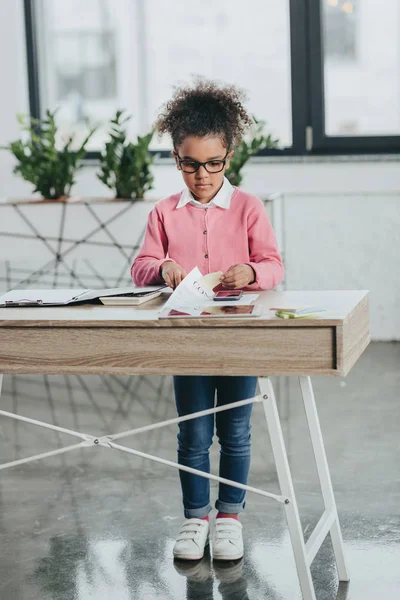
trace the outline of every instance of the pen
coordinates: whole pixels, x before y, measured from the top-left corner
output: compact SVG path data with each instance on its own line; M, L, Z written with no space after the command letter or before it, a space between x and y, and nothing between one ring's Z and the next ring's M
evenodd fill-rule
M269 308L269 310L282 311L300 311L305 312L303 311L317 312L321 312L326 310L325 308L315 307L294 308L281 307L279 308Z
M280 307L282 308L269 308L269 310L282 311L293 311L300 310L297 308L284 308Z

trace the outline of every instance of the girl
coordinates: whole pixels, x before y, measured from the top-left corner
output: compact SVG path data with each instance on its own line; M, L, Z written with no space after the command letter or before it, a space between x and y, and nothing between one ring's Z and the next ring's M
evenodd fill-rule
M176 89L172 99L165 104L156 124L157 132L171 134L173 145L173 157L186 185L184 190L158 202L149 216L143 245L132 266L131 273L134 283L139 286L166 283L174 289L192 268L197 266L203 274L222 270L221 283L226 289L270 290L283 280L283 267L273 230L260 199L231 185L224 175L234 151L252 120L242 104L243 92L233 86L220 86L213 82L200 79L191 86ZM180 475L185 519L179 532L173 551L175 558L193 560L201 559L209 539L210 480L180 470ZM177 410L180 416L214 407L215 391L218 406L255 396L257 377L174 376L174 386ZM219 476L246 484L250 465L250 421L252 408L251 404L215 414L216 430L220 447ZM237 515L244 509L245 491L220 483L216 507L218 511L212 546L214 560L234 560L243 557L242 527ZM209 450L214 436L214 414L179 423L178 446L178 463L209 473Z

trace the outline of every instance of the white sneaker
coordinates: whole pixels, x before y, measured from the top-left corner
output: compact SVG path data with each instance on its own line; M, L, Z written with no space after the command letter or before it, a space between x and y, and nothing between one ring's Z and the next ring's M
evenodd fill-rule
M206 581L212 578L210 555L206 546L203 558L199 560L182 560L174 558L173 564L177 572L191 581Z
M173 553L175 558L183 560L198 560L203 557L205 547L209 542L209 521L204 519L192 518L190 519L185 519L181 527L173 549Z
M243 573L243 567L244 561L243 557L237 560L227 561L217 560L213 565L213 569L216 576L221 582L226 583L232 583L236 581L242 577Z
M212 547L214 560L236 560L242 558L244 551L243 546L242 529L242 525L237 519L229 518L217 518L215 521L215 528L213 538L213 543Z

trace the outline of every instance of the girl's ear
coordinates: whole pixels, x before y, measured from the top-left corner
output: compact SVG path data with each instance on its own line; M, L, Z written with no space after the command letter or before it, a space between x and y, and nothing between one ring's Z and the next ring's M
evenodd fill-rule
M175 150L171 152L172 155L175 161L177 169L181 171L179 163L178 156Z
M229 167L230 163L230 161L234 153L234 150L231 150L228 154L226 160L225 169L227 169Z

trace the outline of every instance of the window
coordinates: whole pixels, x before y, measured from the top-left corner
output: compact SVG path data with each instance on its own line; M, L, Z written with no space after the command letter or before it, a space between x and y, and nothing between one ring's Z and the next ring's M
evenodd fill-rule
M236 83L248 90L250 111L260 119L266 121L274 136L278 137L284 146L291 146L292 140L290 70L289 0L251 0L245 3L241 0L203 0L199 2L165 2L161 0L146 0L144 15L146 34L144 49L148 62L147 91L148 120L154 119L158 108L171 94L171 83L189 80L191 74L199 74L214 79Z
M104 141L105 131L105 124L118 105L118 93L117 70L119 59L117 53L118 29L112 2L108 0L70 0L66 3L62 0L42 0L32 3L32 16L37 24L38 81L41 115L48 109L57 109L57 118L60 139L72 132L82 140L87 132L88 124L99 125L99 131L92 139L91 150L99 150Z
M40 106L42 114L48 108L59 107L57 118L64 132L76 126L83 136L86 122L98 123L101 127L91 142L93 150L98 150L105 140L108 121L118 108L124 108L133 115L130 134L147 132L156 118L158 109L171 96L173 84L190 81L193 74L229 82L234 82L249 90L249 110L267 123L266 127L286 146L292 145L290 63L289 0L250 0L250 7L241 0L204 0L200 3L170 2L163 0L68 0L38 0L33 5L38 31L38 58ZM169 149L171 142L154 138L153 149ZM254 20L253 14L258 14L260 19Z
M25 0L31 108L34 116L44 115L44 110L58 108L57 118L62 135L74 131L83 138L88 122L98 125L98 131L91 141L90 151L99 152L107 136L108 122L117 109L125 108L132 116L129 132L131 136L148 132L157 116L158 108L171 96L173 84L190 81L193 74L235 83L248 90L248 108L257 118L265 121L267 130L280 140L280 149L263 152L294 154L400 151L400 2L396 0L238 0L205 0L195 3L151 0ZM159 151L170 149L170 140L154 138L152 149Z
M369 1L359 2L347 0L324 0L323 8L324 40L323 46L326 132L330 136L339 135L387 135L400 133L400 46L398 41L400 18L400 3L396 0ZM342 59L348 59L345 65Z

